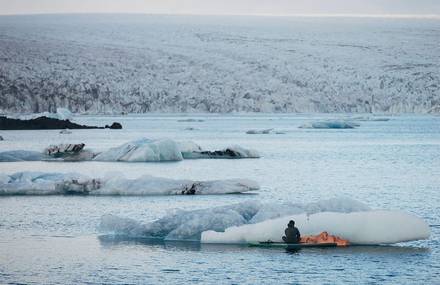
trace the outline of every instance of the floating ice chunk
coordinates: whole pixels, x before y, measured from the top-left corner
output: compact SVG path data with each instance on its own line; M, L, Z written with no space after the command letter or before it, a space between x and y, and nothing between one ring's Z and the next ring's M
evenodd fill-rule
M359 124L353 122L341 121L322 121L318 122L307 123L299 127L299 128L312 129L351 129L359 126Z
M132 142L126 143L118 147L112 148L97 155L93 160L102 161L116 161L139 162L168 161L179 161L183 159L179 146L175 141L167 139L161 140L140 139Z
M255 130L256 129L250 130L249 130L245 133L248 134L285 134L285 132L281 131L275 131L275 130L271 128L272 129Z
M10 151L0 152L0 162L7 162L26 161L39 161L43 160L45 157L44 153L34 151L18 150L13 150L15 151Z
M370 117L368 116L364 117L360 116L362 117L354 117L350 118L350 120L359 121L370 121L381 122L385 122L390 120L390 118L382 117Z
M63 134L72 134L72 132L67 129L63 130L62 130L58 133Z
M30 172L19 172L2 178L0 181L0 195L44 195L67 194L71 191L62 192L64 191L58 186L67 181L75 181L79 184L84 183L88 180L88 178L79 174L71 173L66 174L58 173Z
M204 120L200 119L195 119L189 118L191 119L181 119L176 122L204 122Z
M274 217L280 215L296 213L303 213L306 211L312 211L319 212L325 209L330 209L336 212L357 211L368 209L364 204L348 199L332 199L309 204L283 204L285 208L279 209L281 204L263 204L257 201L250 201L228 206L224 206L207 209L187 211L179 211L169 214L162 218L150 223L144 224L135 221L114 216L104 216L101 222L101 228L104 232L131 237L141 237L180 240L194 239L200 240L202 231L210 230L219 231L223 231L228 227L253 223L264 217ZM125 221L128 225L124 225Z
M208 243L244 243L265 241L282 242L282 237L287 224L289 220L294 220L302 235L315 235L321 232L326 231L332 234L348 240L352 244L387 244L417 240L429 238L430 234L429 226L421 219L403 212L395 211L367 211L365 212L342 213L330 212L322 212L310 215L303 214L290 216L264 221L256 224L252 224L227 228L224 232L208 231L203 232L201 236L201 242Z
M114 174L112 178L106 179L90 178L86 176L73 173L64 174L60 173L26 172L21 172L10 175L4 175L0 177L0 195L44 195L67 194L100 195L136 195L140 196L155 195L195 195L218 194L227 194L247 192L259 189L259 185L254 181L243 179L237 179L206 181L176 180L149 176L145 176L135 179L120 178L121 174Z
M185 159L205 159L203 158L212 159L230 159L253 158L259 158L260 156L256 150L248 149L242 147L237 145L233 145L222 150L210 151L200 151L186 152L182 154Z

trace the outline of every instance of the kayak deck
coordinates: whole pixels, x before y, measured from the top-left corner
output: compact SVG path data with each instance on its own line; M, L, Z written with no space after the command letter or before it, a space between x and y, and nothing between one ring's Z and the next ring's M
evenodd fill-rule
M289 249L311 248L320 248L337 247L337 243L299 243L293 244L277 242L256 242L254 243L249 243L249 246L254 247L266 247L270 248L277 247Z

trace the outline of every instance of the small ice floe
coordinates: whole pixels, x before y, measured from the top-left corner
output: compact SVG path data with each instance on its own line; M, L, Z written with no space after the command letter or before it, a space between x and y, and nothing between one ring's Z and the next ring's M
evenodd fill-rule
M72 132L67 129L63 130L62 130L58 133L63 134L72 134Z
M182 119L176 121L178 122L204 122L204 120L202 119L194 119L191 118L187 119Z
M254 158L258 158L260 157L259 153L255 150L243 148L243 147L235 145L236 146L231 146L220 150L210 151L205 150L201 151L182 152L183 157L186 159L233 159Z
M110 178L91 178L84 175L73 173L55 173L33 172L20 172L10 175L0 175L0 195L59 195L78 194L82 195L133 196L166 195L192 195L225 194L241 193L260 189L259 186L255 181L244 179L234 179L205 181L177 180L146 175L135 179L130 179L124 178L122 174L113 173Z
M366 116L362 116L360 117L354 117L350 118L350 120L357 121L366 121L381 122L385 122L390 120L390 118L382 117L374 117Z
M255 130L256 129L249 130L245 133L248 134L285 134L285 132L281 131L277 131L272 128L271 129Z
M340 121L337 120L333 121L323 121L307 123L303 125L302 125L298 128L311 129L352 129L360 126L358 123L346 121Z

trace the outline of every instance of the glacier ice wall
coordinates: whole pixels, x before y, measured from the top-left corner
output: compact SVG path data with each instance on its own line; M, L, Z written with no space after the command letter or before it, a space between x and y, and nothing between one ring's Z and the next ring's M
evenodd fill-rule
M140 113L157 111L166 112L369 112L407 113L440 112L440 82L439 21L416 19L404 19L248 17L244 18L153 16L121 16L116 17L101 15L77 16L71 15L47 16L0 17L0 112L53 112L60 107L68 108L74 112L101 113L131 112Z

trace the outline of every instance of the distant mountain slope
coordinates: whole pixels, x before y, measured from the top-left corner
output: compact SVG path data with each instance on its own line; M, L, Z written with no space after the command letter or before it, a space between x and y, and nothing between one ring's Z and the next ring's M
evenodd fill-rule
M59 16L0 16L0 112L31 112L54 111L58 107L66 107L75 112L104 113L129 112L367 112L391 112L440 113L440 20L391 19L228 17L86 15L80 16L63 15Z

